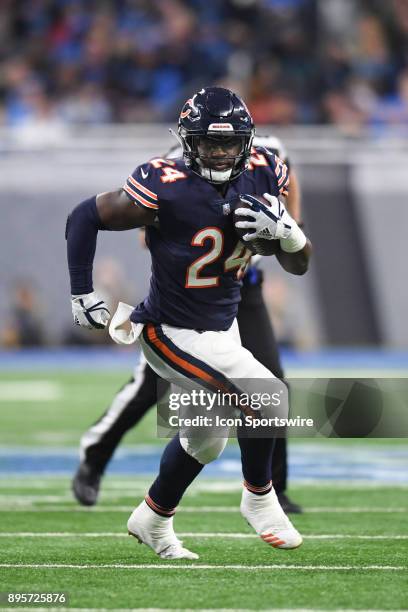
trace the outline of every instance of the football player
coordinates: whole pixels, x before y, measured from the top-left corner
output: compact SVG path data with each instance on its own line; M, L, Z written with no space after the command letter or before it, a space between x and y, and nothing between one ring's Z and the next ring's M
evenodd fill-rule
M277 257L283 268L292 274L303 274L307 270L311 244L277 197L287 194L289 176L285 164L266 149L252 149L254 130L252 119L243 101L231 91L216 87L204 88L185 103L180 115L178 133L183 146L183 158L175 160L155 159L138 167L128 178L122 190L95 195L77 206L68 218L66 232L74 321L85 327L104 328L110 316L107 306L92 289L92 269L98 230L124 230L146 226L147 244L152 256L152 275L148 297L129 316L134 328L142 329L139 339L145 358L157 375L188 390L197 378L204 387L214 389L236 388L233 381L257 378L272 382L275 376L241 345L236 319L241 286L236 274L249 260L251 253L237 237L235 227L248 230L243 236L244 242L261 238L279 241ZM205 465L219 456L228 441L226 437L199 439L188 435L175 436L164 449L158 475L145 498L128 519L128 532L149 546L163 559L198 558L196 554L183 547L174 532L173 517L183 494ZM302 542L302 538L281 508L271 483L271 462L273 439L248 437L243 431L238 437L245 480L240 508L243 516L265 542L276 548L297 548ZM271 206L255 209L239 207L235 212L245 218L234 225L230 202L239 200L239 194L263 194ZM238 390L245 392L245 381Z
M80 455L81 461L73 479L72 488L75 497L80 504L90 506L97 503L101 480L108 464L125 433L138 424L149 409L157 404L157 374L151 369L143 355L131 378L114 397L109 407L99 420L83 434L80 444ZM237 318L242 344L252 352L254 356L278 378L282 379L284 375L280 361L278 349L262 293L263 272L251 261L244 278ZM272 457L272 482L282 508L288 513L301 513L301 507L286 496L287 478L287 446L285 437L278 437L275 442ZM289 170L290 190L286 203L288 212L299 224L300 218L300 192L296 174L290 166L287 154L280 140L274 136L256 136L254 136L253 147L264 147L284 161ZM164 159L176 159L182 156L182 149L178 144L164 155Z

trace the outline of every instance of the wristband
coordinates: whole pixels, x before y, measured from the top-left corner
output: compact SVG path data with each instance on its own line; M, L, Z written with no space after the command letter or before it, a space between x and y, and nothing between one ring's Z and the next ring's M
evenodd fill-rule
M306 244L307 240L306 236L295 222L288 237L280 239L280 246L282 250L288 253L294 253L299 251L303 249Z

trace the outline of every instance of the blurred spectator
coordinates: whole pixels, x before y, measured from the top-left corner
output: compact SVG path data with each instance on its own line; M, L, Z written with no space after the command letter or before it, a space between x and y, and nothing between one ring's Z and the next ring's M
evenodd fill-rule
M40 346L45 345L45 340L42 319L42 313L37 298L35 290L30 281L21 280L15 285L12 297L11 311L9 319L4 327L1 331L1 338L3 346L10 348L18 348Z
M13 125L58 127L59 123L149 122L174 120L182 101L194 90L213 83L229 84L245 96L258 123L334 123L342 127L350 120L353 131L365 125L401 121L406 122L403 73L408 69L408 4L405 0L275 0L105 0L3 0L0 4L0 122Z
M385 96L378 100L373 104L371 113L369 118L371 123L376 126L387 125L395 125L408 124L408 68L399 75L397 86L397 91Z
M112 118L111 108L104 96L103 90L93 83L87 83L80 86L75 93L71 93L60 102L57 107L59 116L67 123L80 124L97 124L109 122Z

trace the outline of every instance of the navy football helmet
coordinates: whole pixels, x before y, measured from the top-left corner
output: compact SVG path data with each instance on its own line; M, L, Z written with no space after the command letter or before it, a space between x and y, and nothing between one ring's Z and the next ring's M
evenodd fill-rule
M180 114L178 125L178 132L183 148L183 153L186 165L192 170L210 182L220 184L237 178L248 166L255 129L251 115L242 99L230 90L219 87L209 87L201 90L185 103Z

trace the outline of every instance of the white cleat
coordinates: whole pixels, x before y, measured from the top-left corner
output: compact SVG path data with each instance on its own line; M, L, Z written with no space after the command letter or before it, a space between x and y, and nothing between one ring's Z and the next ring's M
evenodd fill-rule
M173 528L173 516L169 517L164 517L157 514L149 507L145 501L141 501L143 502L134 510L129 519L127 525L129 535L134 536L140 543L144 543L151 548L163 559L199 559L198 555L190 551L182 546L182 542L178 540Z
M262 496L254 494L244 487L242 497L240 508L241 514L261 538L268 544L276 548L289 549L293 549L299 547L303 541L301 536L284 512L280 505L275 492L273 488L268 494Z

